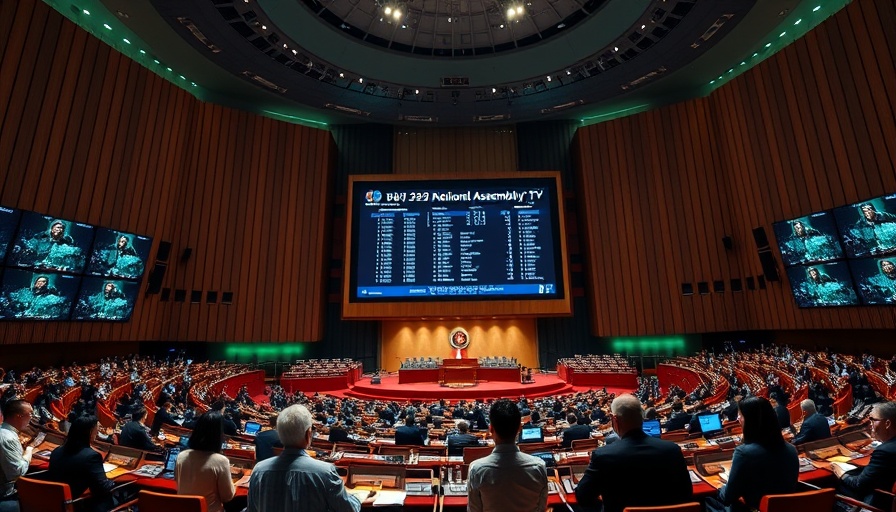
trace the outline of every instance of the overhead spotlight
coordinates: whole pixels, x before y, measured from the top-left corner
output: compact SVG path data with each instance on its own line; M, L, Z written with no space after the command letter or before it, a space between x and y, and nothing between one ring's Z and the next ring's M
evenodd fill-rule
M618 47L614 47L614 52L618 52L619 48Z
M390 6L386 6L384 9L384 13L387 15L391 15L392 11L392 7Z
M393 18L397 20L401 18L402 14L402 11L399 9L397 9L393 11Z
M497 89L493 87L491 90L492 94L495 94L497 91Z
M567 77L568 76L572 75L571 74L571 71L570 70L566 70Z
M547 75L546 78L547 82L551 82L552 78L550 75Z
M419 93L419 89L415 89L415 95L418 95Z
M345 76L343 72L340 72L338 76L340 77L338 78L344 78Z
M521 15L523 14L523 7L520 5L516 7L516 14Z
M360 82L358 83L363 83L364 80L363 77L359 77L358 81Z
M514 8L512 7L511 7L507 9L507 15L508 19L512 19L515 15L516 12Z

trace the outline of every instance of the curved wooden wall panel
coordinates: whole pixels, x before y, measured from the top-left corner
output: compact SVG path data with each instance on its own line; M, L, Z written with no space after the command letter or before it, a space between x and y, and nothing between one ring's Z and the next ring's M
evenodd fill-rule
M896 310L888 307L797 309L775 249L783 280L762 290L731 293L729 280L762 274L752 229L763 226L774 246L772 223L896 191L896 88L896 34L890 29L896 22L896 7L887 0L854 2L800 40L709 96L612 122L581 128L576 136L582 217L591 220L585 232L593 333L602 336L780 329L867 329L896 327ZM714 280L724 280L726 292L682 296L681 283L707 282L711 291ZM734 249L727 252L720 241L725 234L733 237Z
M0 204L153 236L152 258L160 240L171 240L174 246L163 286L187 291L187 303L160 302L158 296L140 297L129 323L0 322L0 343L79 341L137 341L167 339L199 341L311 341L323 338L325 266L328 262L330 209L332 191L333 143L329 132L274 121L247 113L200 102L84 32L40 1L0 2ZM220 305L223 291L234 292L234 305ZM206 304L206 291L218 291L218 305ZM192 290L202 291L201 303L189 303ZM182 263L179 256L184 248L191 247L193 256Z

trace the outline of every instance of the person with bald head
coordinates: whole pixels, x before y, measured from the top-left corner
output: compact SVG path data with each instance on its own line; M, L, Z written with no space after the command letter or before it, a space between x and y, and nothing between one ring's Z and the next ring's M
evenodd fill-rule
M817 412L815 403L810 399L805 399L800 404L801 411L803 415L803 421L800 427L799 433L793 439L793 444L800 444L813 441L825 439L832 437L829 424L826 417Z
M637 397L630 394L623 394L614 399L611 405L611 422L614 430L620 439L612 444L599 447L592 453L590 463L575 492L578 503L586 507L596 507L602 499L604 512L622 512L624 508L636 506L657 506L684 503L692 500L692 487L685 459L678 444L648 436L642 430L643 416L641 404Z

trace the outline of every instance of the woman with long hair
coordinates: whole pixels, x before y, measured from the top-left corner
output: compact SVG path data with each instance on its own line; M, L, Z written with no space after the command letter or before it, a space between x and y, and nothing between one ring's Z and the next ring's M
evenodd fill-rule
M762 496L772 494L784 494L796 492L799 472L799 461L796 449L784 440L775 411L767 399L756 396L751 396L738 402L738 419L743 427L742 439L743 443L735 449L731 466L726 485L719 490L718 496L721 503L711 498L706 503L708 511L724 511L723 504L731 511L743 509L739 501L741 497L747 508L757 509Z
M178 454L175 471L178 494L205 496L209 512L224 512L224 503L232 500L235 494L235 488L231 478L229 460L221 453L223 438L223 416L219 411L211 410L199 417L188 442L188 449Z
M83 415L73 419L64 443L52 451L50 457L47 478L52 481L69 484L73 497L79 497L89 488L92 496L76 509L95 512L104 512L113 508L112 490L115 484L106 477L101 454L91 448L90 443L97 435L97 416Z

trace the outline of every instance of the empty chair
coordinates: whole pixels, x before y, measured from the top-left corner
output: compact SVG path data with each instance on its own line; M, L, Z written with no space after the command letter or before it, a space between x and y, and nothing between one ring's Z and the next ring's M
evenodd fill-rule
M16 482L19 499L20 512L74 512L74 503L81 501L85 498L73 499L69 485L64 483L45 481L27 477L20 477ZM109 512L116 512L130 507L135 502L129 502L120 505Z
M761 500L759 508L760 512L826 512L832 510L835 502L835 490L832 488L824 488L826 489L813 490L805 492L790 494L768 495L764 496Z
M478 459L482 458L491 454L493 450L493 447L487 446L482 446L480 447L465 447L463 451L463 460L464 464L469 464L474 461Z
M696 502L691 502L687 503L674 505L642 507L626 507L623 512L700 512L701 508L700 504Z
M182 495L158 493L144 490L139 491L137 503L140 512L207 512L207 505L204 496Z
M588 452L592 451L600 446L600 440L595 438L590 439L585 439L573 440L571 443L571 448L573 452L588 451Z

